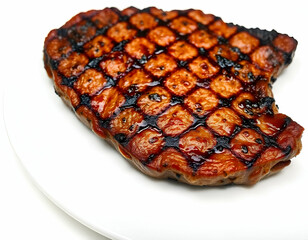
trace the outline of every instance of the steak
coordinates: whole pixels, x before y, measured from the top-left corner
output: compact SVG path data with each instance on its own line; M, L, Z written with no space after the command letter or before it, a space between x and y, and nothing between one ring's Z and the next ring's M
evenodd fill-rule
M79 119L89 127L100 137L109 140L122 155L145 174L159 178L171 178L194 185L254 184L264 177L277 172L290 164L290 159L299 154L301 147L301 137L304 129L289 117L279 112L272 93L271 86L283 69L290 64L297 46L297 41L285 34L281 34L273 30L250 29L230 23L225 23L221 18L192 9L186 10L163 11L154 7L141 10L131 7L121 11L115 8L108 8L79 13L58 29L52 30L45 39L44 48L44 62L47 73L53 80L56 93L73 109Z

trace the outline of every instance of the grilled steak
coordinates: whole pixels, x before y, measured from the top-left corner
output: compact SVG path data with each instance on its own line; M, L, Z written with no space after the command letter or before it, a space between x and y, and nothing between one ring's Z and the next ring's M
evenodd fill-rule
M280 73L292 60L297 44L294 38L276 32L257 29L248 29L241 26L226 23L212 14L205 14L199 10L178 10L166 12L153 7L141 10L131 7L121 11L115 8L108 8L81 13L75 16L59 29L52 30L46 38L44 48L44 62L48 75L53 78L56 92L74 111L79 118L99 136L112 142L122 155L148 176L163 178L172 178L194 185L254 184L264 177L279 171L290 163L290 159L301 151L301 136L304 129L289 117L278 112L271 89L271 85Z

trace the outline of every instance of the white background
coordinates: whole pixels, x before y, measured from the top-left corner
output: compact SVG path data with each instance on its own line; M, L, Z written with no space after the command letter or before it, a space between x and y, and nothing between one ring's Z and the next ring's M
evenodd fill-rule
M1 116L0 126L0 239L101 239L105 238L83 226L61 211L40 192L36 188L23 168L18 159L10 147L6 137L6 133ZM139 7L144 7L158 4L150 1L118 1L106 2L102 1L82 1L76 2L52 1L11 1L1 2L0 29L0 66L1 94L6 81L14 81L15 74L24 60L29 62L30 56L24 55L24 50L33 44L44 44L35 39L31 39L31 35L37 26L39 30L46 25L45 32L40 33L44 37L51 29L59 27L72 16L78 12L93 9L100 9L110 5L122 8L132 5ZM269 29L275 28L277 31L291 34L299 40L299 50L307 50L308 39L306 31L307 23L307 7L303 5L304 1L215 1L191 1L177 1L168 4L168 8L198 8L222 17L225 21L241 24L247 27L257 27ZM296 117L296 111L290 110L286 113ZM308 239L308 229L306 234L302 234L300 239ZM305 63L301 61L301 68L306 68ZM265 218L272 213L265 212ZM2 114L2 95L0 110ZM285 213L281 208L281 216ZM290 223L296 219L289 219ZM31 76L25 76L25 80ZM305 122L300 122L305 126ZM308 209L303 209L304 213Z
M11 149L6 134L1 115L0 124L0 239L7 240L23 239L40 240L68 239L81 240L106 240L106 238L84 226L69 216L57 207L40 192L31 181L28 175L21 165L18 159ZM2 97L0 108L2 113Z
M28 48L31 41L31 32L35 31L35 26L28 24L34 20L39 24L44 24L46 18L56 18L57 11L50 12L49 10L59 8L55 5L64 6L63 11L70 6L68 1L65 6L59 1L9 1L0 1L0 71L0 180L0 240L7 240L27 239L36 240L72 239L77 240L104 240L108 239L91 230L69 216L57 207L43 194L40 192L30 178L13 151L8 140L3 120L3 92L7 81L14 81L14 75L19 65L28 60L27 56L23 55L23 49ZM63 19L55 20L55 26L46 26L46 31L41 34L46 35L51 28L57 27L68 19ZM16 56L16 62L9 62ZM17 39L19 44L15 45ZM52 3L55 6L49 7ZM83 4L86 9L88 7ZM67 17L71 17L70 13ZM44 43L40 43L42 47Z

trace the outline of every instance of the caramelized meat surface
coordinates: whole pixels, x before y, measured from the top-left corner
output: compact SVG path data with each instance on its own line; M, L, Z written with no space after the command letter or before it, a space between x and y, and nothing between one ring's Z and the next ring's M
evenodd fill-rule
M112 142L122 155L144 173L157 178L174 178L180 181L195 185L254 184L264 177L279 171L290 163L290 159L301 151L301 136L304 129L289 117L278 112L270 86L283 69L291 63L297 44L294 38L276 32L257 29L249 29L222 21L219 17L196 10L177 10L166 12L153 7L141 10L131 7L121 11L115 8L108 8L81 13L75 16L59 29L52 30L45 39L44 52L44 63L48 74L54 81L55 90L64 101L74 110L78 117L98 135Z

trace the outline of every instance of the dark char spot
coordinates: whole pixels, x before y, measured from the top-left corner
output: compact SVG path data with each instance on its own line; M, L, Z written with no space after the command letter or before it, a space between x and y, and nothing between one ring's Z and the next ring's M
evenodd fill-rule
M84 105L88 107L89 108L91 108L91 100L88 94L84 94L80 96L80 105Z
M113 47L112 52L121 51L123 51L125 46L128 41L129 40L124 40L122 41Z
M121 144L125 143L127 139L126 135L122 133L118 133L120 134L117 134L113 137Z
M248 153L248 149L246 145L242 145L241 148L243 153L246 154Z

